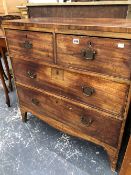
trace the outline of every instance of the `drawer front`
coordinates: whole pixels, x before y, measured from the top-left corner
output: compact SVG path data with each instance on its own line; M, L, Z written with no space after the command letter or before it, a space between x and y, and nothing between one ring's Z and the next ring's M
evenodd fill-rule
M37 63L37 64L33 61L26 61L18 59L12 59L13 66L14 68L15 78L17 82L40 89L48 91L56 94L76 101L84 104L87 105L101 109L112 114L120 115L123 113L124 107L128 90L129 87L125 84L117 83L112 81L89 75L83 75L76 73L56 68L49 67L42 64L42 62Z
M57 34L57 63L64 66L71 67L84 70L92 71L104 74L108 74L108 75L121 77L126 79L130 79L131 73L131 54L130 50L131 46L131 41L129 40L124 40L105 38L83 36L67 35Z
M72 104L68 103L64 101L48 95L43 93L40 93L36 91L20 86L17 87L19 99L21 105L28 108L30 110L41 115L52 118L73 128L78 130L82 133L84 133L97 139L114 147L117 147L121 126L121 122L120 120L116 120L108 117L103 116L99 113L93 110L88 110Z
M17 54L17 56L21 56L28 59L28 58L32 57L33 58L38 58L46 62L52 63L53 61L53 38L52 34L48 33L34 32L28 31L10 30L6 29L5 31L9 48L10 56L15 57Z

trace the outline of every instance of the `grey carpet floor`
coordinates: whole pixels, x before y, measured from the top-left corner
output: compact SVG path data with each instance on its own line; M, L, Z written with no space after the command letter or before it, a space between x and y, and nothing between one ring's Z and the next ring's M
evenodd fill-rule
M0 175L112 175L110 168L109 163L108 157L105 151L100 147L94 144L65 134L53 128L45 123L29 113L29 120L26 124L22 123L19 109L15 92L10 93L11 103L12 106L9 109L5 104L4 95L2 87L0 85Z

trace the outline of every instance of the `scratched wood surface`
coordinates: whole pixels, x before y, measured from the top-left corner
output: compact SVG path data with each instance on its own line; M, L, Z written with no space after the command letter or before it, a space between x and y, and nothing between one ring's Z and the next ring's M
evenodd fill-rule
M105 32L113 32L117 34L118 33L123 33L123 35L127 33L131 33L131 20L129 19L116 19L98 18L100 19L95 18L91 19L92 18L70 18L72 19L66 18L57 18L52 17L48 18L36 18L26 19L7 21L3 21L3 27L7 28L6 27L6 24L8 28L28 29L34 28L39 28L39 30L42 28L52 29L52 31L56 31L59 29L67 30L68 33L68 30L79 30L79 32L82 30L86 30L93 31L98 32L96 31ZM124 39L124 36L123 37Z
M121 125L121 121L118 121L114 119L112 119L108 117L104 117L99 113L95 112L91 110L87 110L63 101L51 96L47 95L43 93L40 93L34 90L20 86L17 86L20 103L22 105L26 107L30 104L30 109L41 115L44 115L59 121L59 122L63 123L71 128L73 128L79 131L95 138L101 141L114 147L117 147L118 143L118 136L120 131ZM112 129L110 132L110 127L112 127ZM26 97L26 102L25 99L25 95ZM104 135L103 133L104 130ZM108 132L108 137L107 135Z
M79 69L88 70L104 74L108 74L114 76L121 76L119 77L130 79L131 61L129 58L131 54L130 52L131 42L130 40L125 40L115 39L92 37L84 36L70 35L66 35L58 34L57 36L56 34L57 44L57 62L59 65L63 65L69 67L74 67ZM91 47L95 53L94 58L93 60L87 60L82 54L82 50L86 49ZM73 44L74 40L78 40L79 44ZM121 44L124 44L122 49Z
M104 147L108 153L111 163L112 169L115 169L121 144L123 134L130 101L130 96L131 90L130 86L131 74L130 44L131 34L131 20L115 19L89 19L83 18L73 19L51 18L40 18L36 19L29 19L9 21L4 22L5 34L7 38L7 42L12 62L18 93L23 122L27 120L27 112L31 112L52 126L60 130L87 140L91 141ZM86 48L84 55L93 60L82 60L80 54L82 48ZM72 39L79 39L79 45L72 45ZM69 110L70 107L75 110Z
M15 55L23 55L23 57L27 56L37 58L42 58L44 62L45 61L51 63L53 62L53 39L52 34L46 33L42 33L27 31L22 31L10 30L6 30L6 35L8 42L9 46L9 50L12 56ZM28 40L32 48L30 49L25 48L25 43L28 42Z
M77 101L86 105L92 106L118 116L122 118L123 111L125 107L124 105L126 101L127 94L129 89L129 86L125 84L119 83L99 78L94 76L77 74L72 72L66 71L62 69L54 68L47 66L44 65L42 61L37 60L37 64L36 61L30 61L19 59L18 57L14 59L12 59L16 81L20 83L40 89L45 90L58 95ZM85 87L89 87L93 88L94 92L89 96L88 96L83 92Z

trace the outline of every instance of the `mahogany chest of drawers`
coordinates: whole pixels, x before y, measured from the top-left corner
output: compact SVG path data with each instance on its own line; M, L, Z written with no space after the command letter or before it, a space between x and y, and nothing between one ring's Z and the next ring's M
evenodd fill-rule
M112 169L115 169L120 148L130 101L131 69L131 20L105 19L67 19L53 18L39 19L29 19L9 21L4 22L3 26L4 28L9 52L12 63L22 117L23 121L26 121L28 111L37 116L44 121L56 128L72 135L91 141L104 147L108 153L111 163Z

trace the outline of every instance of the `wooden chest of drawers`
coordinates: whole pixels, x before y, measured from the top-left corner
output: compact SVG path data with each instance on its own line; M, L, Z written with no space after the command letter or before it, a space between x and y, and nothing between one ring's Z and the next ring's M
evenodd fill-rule
M29 19L10 21L4 22L3 26L5 30L9 52L11 58L20 106L23 121L26 121L27 116L27 112L31 112L47 123L60 130L75 136L91 141L104 147L108 153L111 163L112 169L115 169L120 148L130 101L131 69L131 21L127 20L101 19L59 19L48 18L44 19Z

